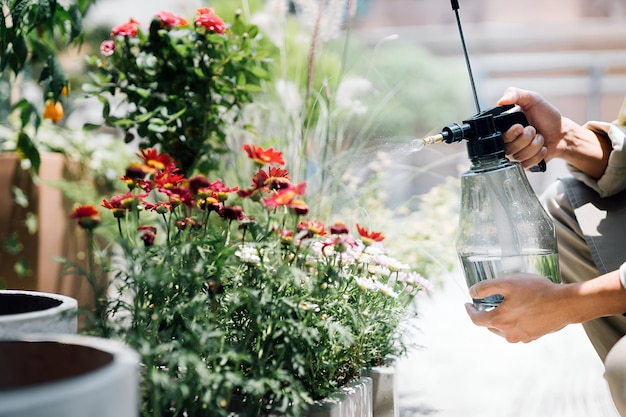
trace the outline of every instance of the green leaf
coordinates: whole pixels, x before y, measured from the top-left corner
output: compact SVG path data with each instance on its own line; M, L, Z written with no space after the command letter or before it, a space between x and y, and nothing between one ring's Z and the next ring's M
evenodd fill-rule
M18 74L22 70L25 65L28 54L28 47L25 38L22 36L18 36L13 40L12 51L12 55L9 51L9 55L11 58L9 64L14 73Z
M19 254L23 249L23 245L20 241L18 235L14 232L4 240L3 245L3 250L10 254L15 255Z
M35 173L39 172L41 161L39 152L35 144L28 134L21 130L18 136L17 147L20 152L30 161L32 169Z
M151 119L148 128L150 131L158 133L163 133L167 131L167 125L162 121L164 120L153 118L155 119Z
M46 64L42 70L39 81L48 85L47 91L52 94L52 98L57 101L59 100L63 89L68 83L65 73L58 59L55 55L49 55Z
M83 25L82 14L79 9L78 5L71 5L68 11L70 18L71 25L70 36L70 41L73 41L78 38L81 34L83 29Z
M259 66L251 66L253 67L249 68L249 72L259 79L269 79L269 73L263 68Z
M82 126L83 131L92 131L97 130L102 126L98 124L86 123Z
M26 258L19 258L14 265L14 270L18 276L24 276L28 275L31 270L30 270L28 262Z
M37 111L34 105L26 99L23 99L18 102L12 106L12 111L19 111L20 115L20 120L22 128L29 124L30 121L33 114L37 114Z
M168 125L172 123L176 120L180 118L181 116L187 112L187 107L184 107L183 109L175 113L168 118L165 122Z

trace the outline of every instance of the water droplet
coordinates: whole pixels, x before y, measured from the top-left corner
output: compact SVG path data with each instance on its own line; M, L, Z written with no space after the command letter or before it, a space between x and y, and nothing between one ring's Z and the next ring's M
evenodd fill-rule
M417 152L423 149L425 145L423 140L421 139L415 139L411 141L409 145L410 145L409 152L411 153L413 152Z

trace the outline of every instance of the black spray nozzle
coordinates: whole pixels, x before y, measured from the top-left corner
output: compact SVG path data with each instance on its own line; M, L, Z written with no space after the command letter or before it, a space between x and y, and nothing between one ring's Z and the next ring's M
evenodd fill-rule
M468 119L463 121L462 124L454 123L448 125L443 128L440 133L423 139L425 144L430 144L438 142L455 143L465 139L468 143L468 153L470 158L491 155L504 154L504 144L501 134L517 123L527 127L528 122L523 112L516 110L514 105L499 106L483 111ZM537 169L539 171L546 171L546 166L545 161L541 161Z
M528 122L524 114L520 111L513 111L514 105L507 105L505 106L498 106L480 113L467 120L463 121L462 124L454 123L445 126L439 134L423 139L427 143L441 142L454 143L462 140L473 141L477 140L481 137L482 132L477 131L475 126L478 120L486 118L492 119L496 130L502 133L515 124L520 124L527 127Z
M468 156L472 160L485 157L496 157L501 158L505 157L505 146L501 131L497 129L493 115L487 115L479 114L463 122L471 127L471 137L467 139L467 144Z

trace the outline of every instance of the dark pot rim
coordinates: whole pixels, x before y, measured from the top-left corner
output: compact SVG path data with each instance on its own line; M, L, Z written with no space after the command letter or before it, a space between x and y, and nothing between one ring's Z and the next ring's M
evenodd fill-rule
M0 290L0 324L4 321L10 321L20 317L29 316L35 317L40 315L55 314L61 311L69 311L77 309L77 301L70 297L58 294L20 290Z

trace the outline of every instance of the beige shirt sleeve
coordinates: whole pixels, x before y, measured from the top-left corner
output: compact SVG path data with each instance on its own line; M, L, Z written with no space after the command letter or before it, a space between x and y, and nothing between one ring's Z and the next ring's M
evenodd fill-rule
M624 149L626 138L626 100L617 119L611 123L590 121L583 126L593 131L605 134L611 141L613 149L609 157L608 165L603 175L597 180L588 176L570 165L567 166L573 176L598 192L601 197L607 197L626 189L626 149Z

